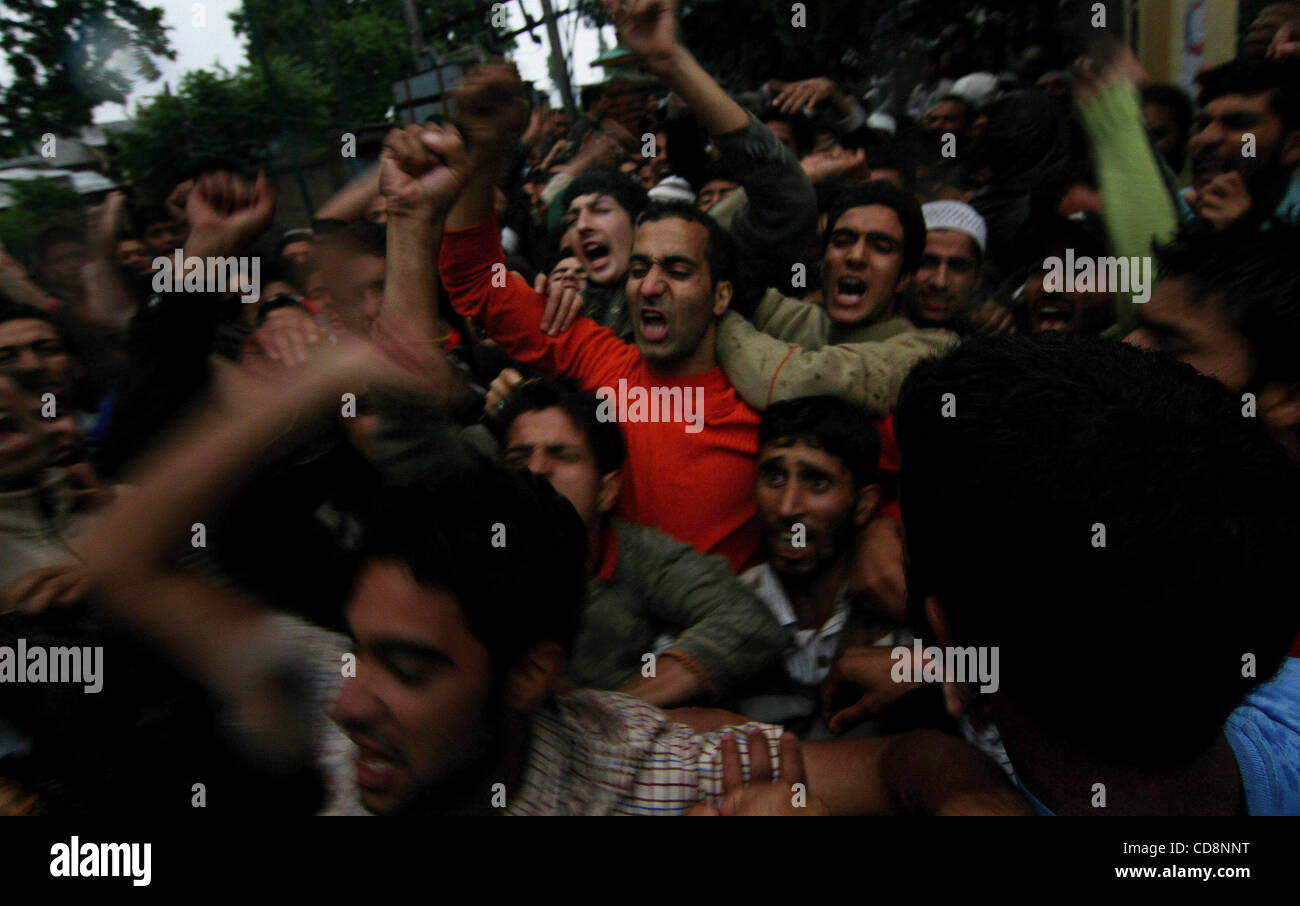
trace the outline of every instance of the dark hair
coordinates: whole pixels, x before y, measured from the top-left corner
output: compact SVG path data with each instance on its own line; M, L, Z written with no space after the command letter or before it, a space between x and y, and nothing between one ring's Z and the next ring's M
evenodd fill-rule
M359 254L381 257L386 257L386 225L362 220L347 223L339 228L316 234L313 240L318 253L334 249L343 249Z
M1288 132L1300 128L1300 59L1264 59L1238 58L1203 72L1197 77L1200 88L1198 99L1202 107L1221 97L1230 94L1255 95L1271 92L1270 106L1282 119L1284 131Z
M60 320L51 313L39 308L23 303L19 303L0 299L0 323L21 319L34 319L43 321L50 324L61 331L62 327Z
M563 260L576 256L573 250L570 246L561 246L551 258L546 269L548 274Z
M918 155L913 145L905 139L888 139L866 149L866 159L871 169L891 169L899 171L903 184L902 190L905 195L914 197L916 182L916 167Z
M706 213L700 211L691 203L674 201L670 202L651 202L636 220L638 228L643 224L671 219L679 219L698 224L705 228L708 235L706 254L709 266L712 287L723 281L731 282L735 287L737 280L737 252L733 238L717 221Z
M759 447L769 444L784 446L800 443L822 450L840 459L853 475L855 487L861 488L876 481L881 448L881 440L866 412L857 406L837 397L825 396L811 396L785 400L773 404L764 411L759 428Z
M535 643L551 640L570 652L585 597L586 529L573 507L542 478L507 469L467 450L462 462L431 474L425 482L385 487L375 495L362 518L362 555L368 558L395 559L405 564L421 584L445 589L456 598L471 634L489 650L494 677L502 678Z
M575 199L584 195L593 194L607 195L616 201L627 213L630 220L634 222L647 205L648 197L645 190L638 181L614 169L604 168L596 168L584 172L577 176L565 191L562 200L562 207L566 212Z
M1300 538L1300 472L1258 419L1242 417L1240 399L1220 384L1170 357L1102 338L1049 334L969 340L941 359L921 361L904 381L895 417L909 567L907 586L914 614L929 594L938 597L957 645L998 646L1001 693L1023 709L1028 720L1104 762L1162 768L1189 763L1215 741L1228 715L1255 684L1274 675L1300 625L1300 613L1276 592L1294 585L1291 567ZM1243 677L1243 654L1255 657L1257 673Z
M806 117L801 114L786 114L769 105L761 114L758 119L765 125L775 122L782 122L790 125L796 156L802 156L806 154L813 148L814 142L813 128Z
M152 226L159 223L176 223L177 219L163 204L155 203L148 203L136 207L132 213L132 221L138 231L142 235Z
M1185 138L1189 135L1194 112L1192 101L1186 91L1177 85L1166 83L1153 83L1142 89L1141 101L1144 106L1151 105L1167 108Z
M596 461L597 469L602 476L622 468L626 457L626 447L618 422L602 420L597 416L599 401L594 394L580 389L568 380L537 379L524 382L516 386L505 399L499 418L507 435L512 424L521 414L559 407L583 433Z
M827 226L823 238L823 252L828 245L830 237L839 219L852 208L876 205L888 207L895 211L903 228L903 253L901 274L913 273L919 266L926 244L926 226L920 206L914 198L906 194L886 180L874 180L852 186L832 197L828 210Z
M46 228L37 237L34 244L34 251L36 260L43 268L45 256L51 248L60 243L73 243L84 248L86 244L85 231L76 229L70 226L60 224Z
M1275 381L1286 382L1300 381L1300 259L1295 252L1300 248L1300 227L1275 222L1266 230L1236 228L1204 235L1185 230L1169 243L1155 249L1159 279L1186 277L1190 281L1196 302L1215 300L1251 348L1254 367L1250 385L1258 387Z
M963 124L968 127L974 122L978 111L977 106L970 98L958 94L946 93L929 102L926 112L941 103L955 102L963 105Z

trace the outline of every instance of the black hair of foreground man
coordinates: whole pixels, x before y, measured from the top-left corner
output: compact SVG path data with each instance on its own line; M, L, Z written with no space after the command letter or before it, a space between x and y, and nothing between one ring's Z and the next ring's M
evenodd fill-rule
M954 645L1000 646L1001 685L988 704L1018 771L1016 727L1099 764L1165 771L1188 765L1219 743L1225 719L1252 687L1274 675L1300 625L1300 613L1280 590L1293 587L1293 559L1300 542L1300 473L1256 418L1243 417L1241 401L1221 384L1168 357L1105 340L1052 336L993 338L966 343L945 358L920 363L903 385L896 415L912 606L947 624ZM945 417L945 402L955 403L955 416Z

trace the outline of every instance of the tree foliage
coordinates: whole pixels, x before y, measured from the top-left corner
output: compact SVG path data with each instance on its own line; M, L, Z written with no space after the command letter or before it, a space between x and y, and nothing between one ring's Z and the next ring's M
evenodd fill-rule
M33 252L36 240L43 230L53 227L64 227L79 230L84 228L83 209L84 203L77 190L65 181L44 177L6 182L6 189L12 204L0 213L0 241L8 253L21 262L30 270L34 269Z
M792 0L748 0L742 5L733 0L681 0L681 38L706 69L722 78L733 91L753 88L773 78L789 80L821 75L844 81L859 77L873 69L867 53L867 40L880 16L896 4L890 0L807 0L803 4L804 24L796 26ZM596 25L610 24L599 0L574 0L587 21Z
M174 58L162 22L162 10L142 5L138 0L6 0L0 11L0 47L13 74L12 81L0 90L0 155L16 155L46 132L72 134L92 121L92 110L102 102L124 103L135 79L151 80L159 76L153 58Z
M208 167L219 165L245 173L269 164L274 155L318 151L327 145L324 134L330 123L328 92L311 70L284 58L270 61L276 92L272 91L260 66L245 66L232 73L223 69L191 71L184 76L174 94L161 94L137 106L132 129L111 135L110 162L115 172L143 191L147 199L162 200L175 184Z
M399 1L395 0L298 0L288 3L277 0L247 0L240 11L230 14L236 33L249 36L249 58L255 62L261 49L273 56L284 57L310 69L330 93L337 118L351 125L380 121L393 101L391 83L416 70ZM491 3L486 0L415 0L417 16L426 33L426 45L437 52L445 52L476 43L489 49L502 49L490 24Z

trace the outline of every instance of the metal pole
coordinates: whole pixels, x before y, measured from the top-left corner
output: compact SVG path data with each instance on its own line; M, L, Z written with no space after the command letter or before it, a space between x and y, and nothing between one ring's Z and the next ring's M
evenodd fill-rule
M555 15L550 0L540 0L550 45L550 62L551 76L560 92L564 107L571 123L577 122L577 114L564 55L564 51L561 43Z

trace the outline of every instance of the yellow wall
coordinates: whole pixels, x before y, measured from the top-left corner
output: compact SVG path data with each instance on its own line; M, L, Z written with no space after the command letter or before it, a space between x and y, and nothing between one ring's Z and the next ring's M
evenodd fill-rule
M1184 20L1188 0L1136 0L1138 11L1138 28L1137 41L1138 55L1148 73L1155 81L1178 82L1182 63ZM1212 66L1229 60L1236 55L1237 13L1237 0L1207 0L1203 65Z

